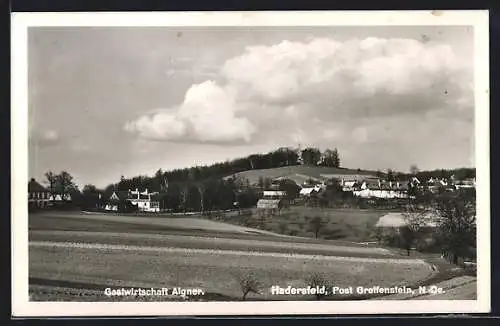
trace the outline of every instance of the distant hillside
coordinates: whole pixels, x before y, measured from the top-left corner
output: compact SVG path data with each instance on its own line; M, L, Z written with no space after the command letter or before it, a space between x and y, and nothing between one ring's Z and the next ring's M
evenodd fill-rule
M324 180L332 178L339 178L347 176L351 178L365 178L376 177L377 172L371 171L352 169L315 166L298 165L294 166L288 166L275 168L248 170L224 177L226 180L234 177L241 180L248 180L250 184L257 184L260 178L266 178L273 179L282 177L294 180L296 183L301 184L309 179Z

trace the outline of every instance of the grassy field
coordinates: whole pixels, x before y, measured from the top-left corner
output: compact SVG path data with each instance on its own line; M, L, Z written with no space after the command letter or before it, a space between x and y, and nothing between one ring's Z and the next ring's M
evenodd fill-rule
M371 171L352 169L327 167L316 166L298 165L296 166L289 166L276 168L264 169L249 170L238 173L235 174L236 178L241 179L247 179L252 184L257 184L260 177L274 179L280 177L284 177L295 174L305 175L314 178L321 178L321 174L330 175L336 174L337 175L364 175L371 176L376 175L376 171ZM232 175L225 177L230 179L234 176Z
M190 300L215 301L241 300L238 278L250 273L260 282L261 294L248 296L252 300L309 300L315 297L271 296L270 289L271 285L288 286L305 286L307 277L319 272L331 283L337 286L382 286L430 284L445 281L464 274L445 270L452 268L436 257L437 270L423 261L427 256L399 256L397 251L356 243L370 239L370 229L385 212L373 210L335 209L320 209L295 207L278 216L266 217L264 227L278 233L284 224L304 237L290 236L277 236L273 233L254 232L249 228L191 217L150 217L107 215L85 216L81 214L35 214L29 216L29 263L30 291L32 300L87 301L136 301L181 300L181 298L112 298L104 296L103 291L105 287L200 287L207 293L204 298L190 298ZM310 238L309 221L316 216L322 217L325 225L319 239ZM473 285L466 283L462 290L450 287L450 293L470 297L473 293ZM247 217L234 213L220 218L233 224L244 223ZM360 299L356 297L336 295L325 298L331 300ZM259 220L256 214L250 220ZM283 233L291 234L287 228Z
M401 257L392 251L382 248L366 246L349 246L334 242L312 243L274 241L271 239L231 238L215 236L200 236L167 234L135 233L93 231L65 231L43 230L34 230L30 232L29 241L69 242L92 243L119 245L162 247L189 248L221 250L235 250L253 252L270 252L294 254L304 254L329 256L386 258Z
M168 230L187 231L204 231L208 233L215 232L219 233L248 234L258 234L280 236L279 234L273 234L269 232L226 223L197 218L196 216L182 217L177 216L173 217L165 216L138 216L100 213L96 214L86 214L78 212L44 212L46 213L32 214L29 217L29 225L30 229L63 229L68 226L68 221L73 221L69 224L80 224L84 226L92 227L94 222L107 224L113 227L119 227L118 224L135 225L138 230L142 227Z
M346 209L312 208L294 206L289 209L284 210L278 215L259 217L257 210L254 210L252 216L240 216L236 213L227 214L218 218L221 221L242 225L250 225L257 228L277 233L302 237L315 237L315 233L311 224L313 219L317 217L321 218L322 222L322 226L317 237L329 240L340 240L356 242L363 242L374 241L373 232L374 226L377 222L386 212L380 210L368 209L364 210L360 209Z
M259 255L237 253L233 254L208 251L184 250L168 250L118 249L109 247L97 248L79 248L77 244L71 248L60 246L36 246L30 246L30 277L32 286L39 286L46 281L60 281L64 287L78 288L78 284L86 289L103 290L107 287L141 287L145 288L178 287L199 287L208 293L222 295L237 301L241 296L238 278L251 272L260 284L261 293L247 298L256 300L311 299L307 297L277 297L270 294L271 285L288 286L304 286L308 276L314 273L321 273L337 286L370 286L374 285L387 286L398 284L408 284L428 277L431 273L429 266L420 260L361 259L334 257L320 258L316 255L295 257L283 254ZM35 296L40 294L34 288ZM70 300L79 300L73 296ZM42 300L51 300L46 297ZM344 299L340 297L332 299Z

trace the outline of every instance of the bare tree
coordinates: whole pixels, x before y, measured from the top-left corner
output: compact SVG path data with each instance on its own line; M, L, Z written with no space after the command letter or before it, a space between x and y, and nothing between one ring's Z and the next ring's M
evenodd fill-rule
M189 187L187 183L184 183L180 191L181 199L182 204L183 212L186 213L187 207L187 203L189 192Z
M319 273L315 272L306 277L306 284L312 288L318 287L320 288L324 286L324 287L328 289L332 286L332 283L323 275ZM315 296L317 300L321 300L327 294L316 293Z
M44 174L48 182L52 200L56 199L55 198L55 190L57 179L57 177L53 172L49 171Z
M411 165L409 171L412 176L416 176L414 175L418 174L419 170L417 166L415 165Z
M460 258L465 258L475 254L476 246L476 205L475 190L461 191L457 193L447 193L439 197L436 201L436 210L439 217L437 232L437 240L442 244L444 252L453 264L458 264Z
M245 274L237 275L236 277L238 281L242 295L242 301L244 301L249 293L261 294L260 290L262 285L261 284L257 279L255 275L251 273L243 273Z
M309 223L312 231L314 232L315 236L315 238L318 238L319 233L324 226L324 223L321 217L314 217Z
M405 213L403 213L405 224L404 226L400 227L399 232L400 247L401 247L407 251L407 256L409 256L415 242L420 236L422 229L425 225L427 216L430 213L426 210L420 209L413 205L408 205Z
M202 215L204 212L204 196L206 188L206 186L201 182L197 184L197 188L200 196L200 208Z

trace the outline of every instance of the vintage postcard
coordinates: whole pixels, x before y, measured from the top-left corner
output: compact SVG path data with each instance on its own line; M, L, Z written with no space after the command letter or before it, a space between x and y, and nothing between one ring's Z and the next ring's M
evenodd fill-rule
M14 316L276 315L412 313L473 313L490 311L489 84L488 11L317 12L43 13L14 13L12 17L12 304Z

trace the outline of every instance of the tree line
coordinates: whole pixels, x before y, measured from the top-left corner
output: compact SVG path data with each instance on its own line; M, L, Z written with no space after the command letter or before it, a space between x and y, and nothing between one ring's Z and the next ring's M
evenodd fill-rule
M416 177L420 180L427 180L431 178L436 179L440 179L449 180L452 176L457 180L471 179L476 177L476 168L466 168L444 169L436 169L432 170L420 171L414 164L410 168L408 173L392 170L394 169L388 169L384 172L378 170L376 173L378 177L383 178L389 181L407 180L411 177Z

